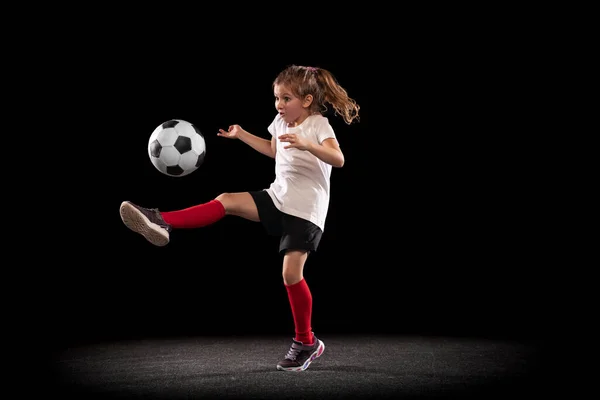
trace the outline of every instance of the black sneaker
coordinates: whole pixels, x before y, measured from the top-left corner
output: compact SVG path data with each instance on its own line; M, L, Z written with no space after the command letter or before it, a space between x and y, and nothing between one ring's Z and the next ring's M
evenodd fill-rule
M311 346L306 346L302 343L293 339L293 343L285 358L277 364L277 370L290 371L297 372L306 370L309 366L316 358L320 357L324 350L325 346L323 342L315 337L314 338L315 343Z
M133 231L143 235L148 241L157 246L164 246L168 244L169 240L169 234L172 230L171 226L165 222L157 209L149 209L138 206L128 201L124 201L120 207L120 214L123 221L126 226Z

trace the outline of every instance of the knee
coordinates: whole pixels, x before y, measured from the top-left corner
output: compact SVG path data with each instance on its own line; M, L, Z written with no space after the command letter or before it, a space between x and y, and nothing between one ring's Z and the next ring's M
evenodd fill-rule
M284 284L289 286L297 283L301 281L303 277L301 272L284 269L282 274L283 278Z
M216 197L215 200L218 200L222 202L227 200L227 199L230 195L230 193L222 193Z
M231 196L231 194L229 193L222 193L216 197L215 200L218 200L222 204L226 211L227 211L230 209L230 205L231 201L230 202Z
M284 284L288 285L292 285L299 282L303 279L303 269L306 258L306 252L294 251L288 251L284 258L284 262L282 274Z

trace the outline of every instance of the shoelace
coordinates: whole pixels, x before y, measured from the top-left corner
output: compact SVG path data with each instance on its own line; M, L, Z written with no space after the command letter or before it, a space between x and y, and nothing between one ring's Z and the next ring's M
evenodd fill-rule
M301 350L300 346L295 343L293 343L285 358L290 360L295 361L301 351Z

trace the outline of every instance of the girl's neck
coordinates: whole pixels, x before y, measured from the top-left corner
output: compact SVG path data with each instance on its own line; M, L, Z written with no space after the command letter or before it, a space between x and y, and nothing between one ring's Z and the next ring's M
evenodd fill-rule
M313 115L316 115L316 113L310 113L312 114L307 114L299 118L298 119L297 121L290 123L287 124L287 126L291 128L296 127L300 125L309 117Z

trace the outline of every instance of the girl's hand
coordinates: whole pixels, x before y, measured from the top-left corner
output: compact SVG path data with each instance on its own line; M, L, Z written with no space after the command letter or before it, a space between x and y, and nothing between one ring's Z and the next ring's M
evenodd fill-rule
M231 139L239 139L239 133L243 131L241 127L238 125L233 125L229 126L228 131L222 130L224 129L219 129L218 136L225 137Z
M299 136L295 134L283 134L277 138L282 142L287 142L290 144L286 146L285 145L284 149L295 148L304 151L310 149L310 143L303 136Z

